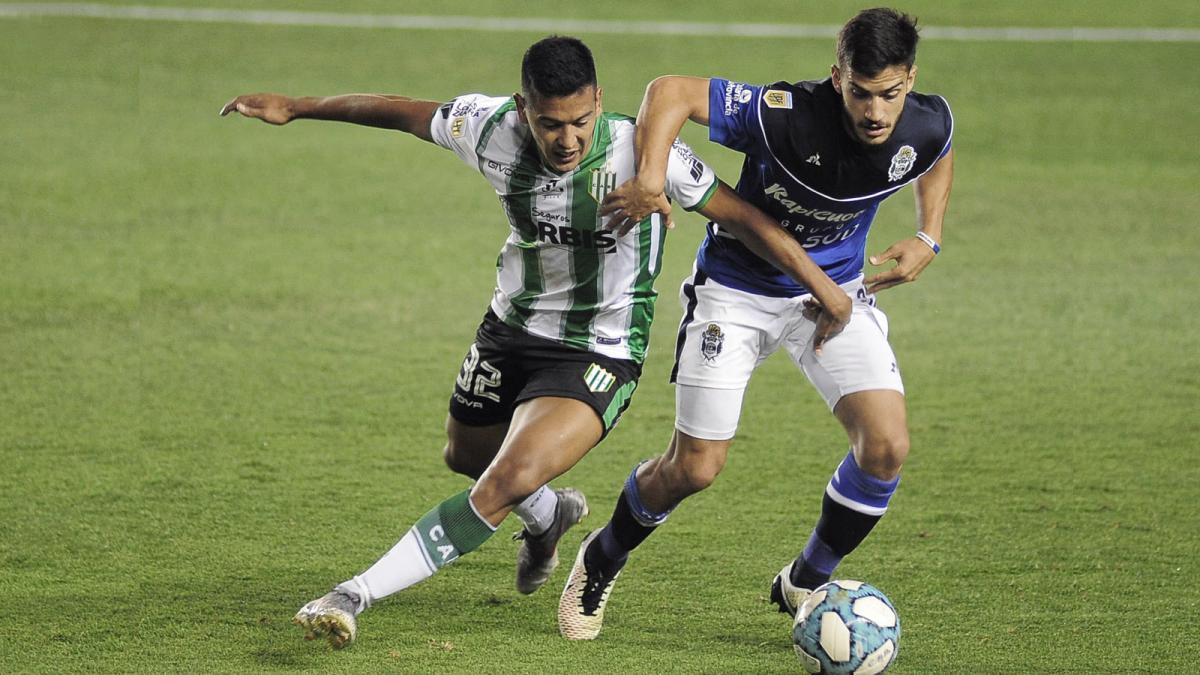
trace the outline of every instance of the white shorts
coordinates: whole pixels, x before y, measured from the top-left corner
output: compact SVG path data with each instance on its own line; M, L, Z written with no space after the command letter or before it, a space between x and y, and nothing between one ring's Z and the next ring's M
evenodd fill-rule
M826 343L820 357L814 354L811 343L816 324L802 316L803 301L810 296L779 298L757 295L724 286L695 270L680 289L685 313L680 327L672 381L676 383L676 428L691 436L708 440L732 439L737 428L744 391L755 368L782 346L833 410L842 396L859 391L880 389L905 391L895 357L887 339L888 323L885 314L875 307L875 296L867 293L861 276L840 286L853 298L852 316L844 331Z

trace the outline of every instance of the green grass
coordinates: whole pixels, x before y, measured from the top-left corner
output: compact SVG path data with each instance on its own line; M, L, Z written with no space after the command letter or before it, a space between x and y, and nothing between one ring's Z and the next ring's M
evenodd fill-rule
M215 114L235 93L383 91L440 99L468 91L512 91L521 52L536 35L353 30L58 19L0 20L0 566L0 671L797 672L783 619L764 604L769 578L804 544L829 473L845 451L842 432L786 358L771 359L755 377L731 460L715 487L688 501L636 555L614 592L603 638L587 645L561 641L553 623L561 570L546 589L527 599L512 590L513 523L472 556L363 615L359 645L339 654L303 641L287 620L302 603L375 560L429 506L466 485L440 462L447 393L494 283L493 262L506 228L489 187L449 153L399 134L303 121L283 130ZM1193 625L1200 608L1196 499L1200 340L1190 260L1199 247L1200 165L1193 150L1200 94L1196 44L1034 44L929 42L922 47L919 88L946 94L956 112L957 177L942 254L918 283L882 295L908 388L914 450L892 512L838 573L884 587L905 621L897 673L1088 672L1194 672L1200 652ZM608 109L635 112L645 83L662 72L727 75L753 80L816 78L827 69L831 46L822 41L587 37L597 55ZM563 480L591 496L591 527L603 523L629 467L661 450L670 433L674 394L666 381L679 309L674 299L702 230L688 215L670 237L653 349L637 399L616 432ZM1198 26L1192 3L1072 3L1050 16L1018 3L920 3L911 8L933 25ZM747 3L738 20L835 23L854 9L844 2L780 16L792 3ZM912 231L911 197L905 193L882 208L870 245L873 252ZM246 7L428 13L367 2L245 3ZM550 15L554 6L489 2L454 9L461 14ZM739 160L690 128L685 136L731 181ZM672 3L625 3L632 18L672 19ZM714 20L719 3L708 2L682 19ZM601 18L610 12L592 4L570 13ZM570 559L583 529L568 534L563 556Z

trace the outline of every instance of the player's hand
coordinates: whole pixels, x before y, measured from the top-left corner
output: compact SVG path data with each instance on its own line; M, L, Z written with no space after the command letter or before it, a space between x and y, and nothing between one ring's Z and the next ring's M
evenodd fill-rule
M220 112L220 116L226 116L231 112L235 111L246 117L256 118L275 125L282 125L288 123L294 118L293 101L290 97L274 94L252 94L237 97L224 105Z
M623 236L643 220L654 213L661 213L668 229L674 228L674 224L670 218L671 206L662 190L655 192L647 188L635 177L625 182L615 190L607 194L604 199L599 213L603 217L612 216L609 225L619 236Z
M935 255L934 251L920 239L913 237L893 244L881 254L869 256L870 264L877 266L893 260L897 263L894 267L865 279L866 292L873 293L916 280L933 259Z
M843 292L840 292L828 299L829 303L825 304L812 297L805 299L804 303L803 316L816 323L813 339L814 352L819 356L822 352L823 345L842 332L850 320L853 308L853 301Z

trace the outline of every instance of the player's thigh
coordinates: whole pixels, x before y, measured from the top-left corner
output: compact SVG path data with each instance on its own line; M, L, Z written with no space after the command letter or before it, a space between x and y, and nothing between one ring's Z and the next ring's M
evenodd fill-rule
M449 402L449 415L458 430L466 427L487 428L507 425L515 410L518 396L527 382L522 365L522 333L504 324L489 310L482 321L462 363Z
M832 410L844 396L858 392L872 390L888 390L903 394L903 383L894 353L887 339L887 318L881 311L866 302L855 301L850 322L841 333L825 343L821 355L816 355L812 349L811 330L797 330L786 346L793 360L802 370Z
M710 442L729 441L736 435L746 388L723 389L707 387L700 387L676 383L676 405L675 428L687 437Z
M683 283L680 296L684 314L677 334L675 366L671 378L673 382L690 386L719 389L744 389L754 369L778 347L787 325L788 300L755 295L721 285L697 271Z
M501 448L472 490L472 501L481 516L493 522L534 490L569 470L601 440L604 430L602 423L591 406L577 399L547 396L524 400L517 408Z

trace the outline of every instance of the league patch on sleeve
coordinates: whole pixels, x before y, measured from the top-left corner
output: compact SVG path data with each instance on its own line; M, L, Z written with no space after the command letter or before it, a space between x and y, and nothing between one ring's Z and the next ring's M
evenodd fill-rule
M791 92L779 90L768 90L763 94L763 99L768 108L781 109L792 109L792 97Z
M465 123L465 118L460 116L454 118L450 128L452 137L457 139L462 137Z

